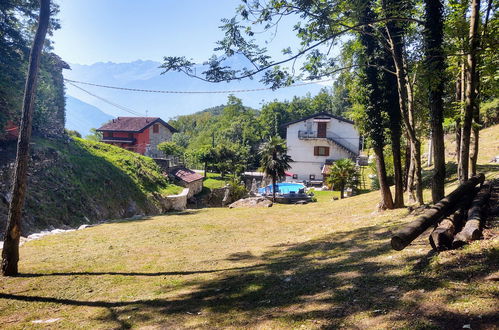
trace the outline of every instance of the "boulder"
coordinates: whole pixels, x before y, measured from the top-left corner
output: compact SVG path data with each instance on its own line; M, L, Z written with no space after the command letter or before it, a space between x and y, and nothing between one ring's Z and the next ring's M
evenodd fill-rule
M230 208L250 207L248 208L256 207L270 207L274 204L271 201L264 197L249 197L251 198L247 198L241 199L229 205L229 209Z

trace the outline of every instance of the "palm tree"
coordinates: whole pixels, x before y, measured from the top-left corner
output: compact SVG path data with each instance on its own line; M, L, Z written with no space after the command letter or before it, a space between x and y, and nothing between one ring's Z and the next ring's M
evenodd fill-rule
M353 184L357 177L357 169L354 162L349 159L342 159L336 161L331 165L329 173L327 177L327 183L339 188L340 192L340 198L343 199L344 197L344 189L347 184Z
M285 171L291 168L289 163L293 161L290 156L286 154L287 150L285 141L279 137L271 137L268 141L262 144L259 153L261 157L261 168L267 176L271 177L272 181L273 200L275 203L276 186L277 180L285 178Z

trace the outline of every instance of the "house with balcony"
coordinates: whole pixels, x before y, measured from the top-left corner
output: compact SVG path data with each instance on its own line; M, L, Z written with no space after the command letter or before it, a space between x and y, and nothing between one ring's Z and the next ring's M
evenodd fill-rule
M290 171L294 181L309 181L319 183L324 180L323 173L327 173L327 166L340 159L349 158L355 160L359 154L360 138L359 134L352 121L329 113L324 112L308 116L295 121L284 124L283 126L286 130L286 141L289 154L293 160Z
M178 131L159 117L119 117L112 120L100 127L97 131L102 133L102 137L101 142L110 144L154 158L161 158L165 156L157 148L159 143L171 140L172 134Z

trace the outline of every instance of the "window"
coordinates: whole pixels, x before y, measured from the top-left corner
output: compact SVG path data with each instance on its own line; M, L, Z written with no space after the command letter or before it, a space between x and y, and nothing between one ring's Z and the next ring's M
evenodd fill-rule
M309 174L309 179L311 180L315 180L315 175L311 174L310 176Z
M329 147L320 146L316 146L315 148L314 146L314 156L329 156Z
M298 180L298 175L297 174L293 174L292 177L292 178L296 180L297 178Z
M112 138L113 137L113 133L111 132L104 132L103 135L103 137L111 137Z
M153 127L153 133L158 133L159 131L159 124L154 124Z

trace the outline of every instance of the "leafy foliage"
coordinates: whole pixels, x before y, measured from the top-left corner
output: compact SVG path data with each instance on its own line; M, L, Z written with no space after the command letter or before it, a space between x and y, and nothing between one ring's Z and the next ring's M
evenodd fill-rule
M334 162L330 167L330 171L326 179L326 183L332 186L334 190L339 190L341 198L344 198L344 193L345 187L350 186L351 188L355 188L357 184L358 178L358 171L355 164L352 160L348 159L342 159Z

